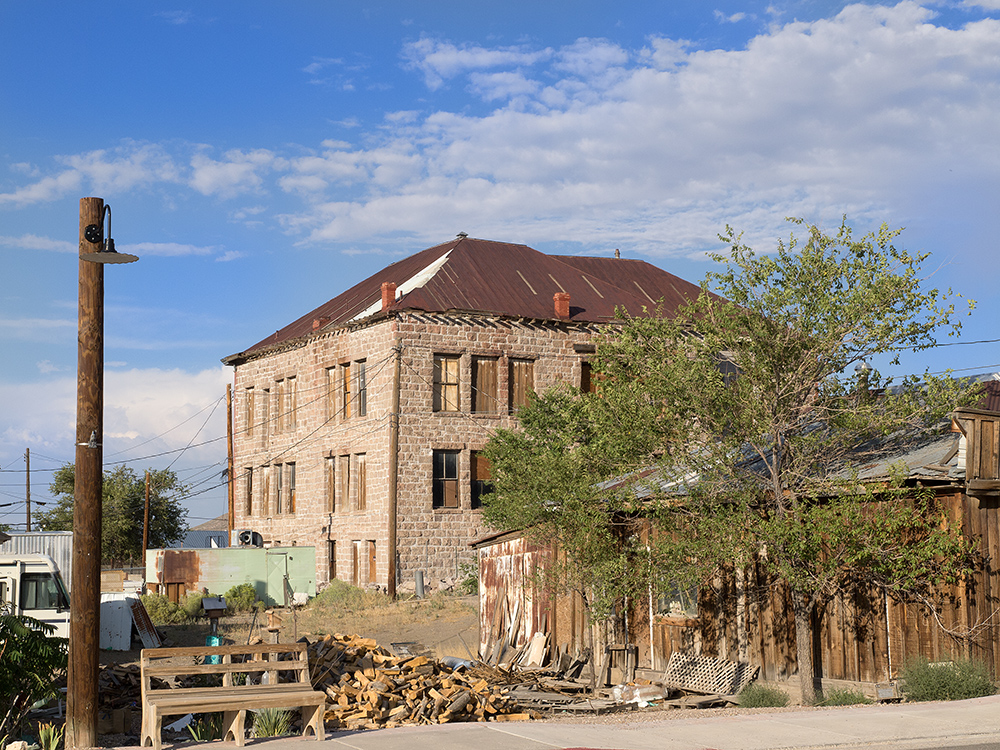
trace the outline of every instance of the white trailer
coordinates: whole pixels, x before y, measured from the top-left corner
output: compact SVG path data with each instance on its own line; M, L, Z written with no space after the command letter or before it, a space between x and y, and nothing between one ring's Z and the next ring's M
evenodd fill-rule
M50 556L42 554L0 554L0 605L6 611L13 614L27 616L49 624L55 627L54 636L69 638L69 626L70 620L69 597L58 567Z

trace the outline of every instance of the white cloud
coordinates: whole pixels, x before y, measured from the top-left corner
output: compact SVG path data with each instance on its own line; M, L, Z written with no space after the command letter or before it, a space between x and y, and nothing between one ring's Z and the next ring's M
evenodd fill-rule
M227 152L222 160L214 160L202 152L196 153L191 160L192 174L190 178L190 186L204 195L218 195L222 197L231 197L241 193L259 191L263 183L263 175L274 169L281 168L282 161L276 157L274 153L264 148L248 151L232 150Z
M971 8L980 8L988 10L1000 10L1000 0L963 0L962 5Z
M43 250L68 253L79 253L79 247L77 243L29 234L18 237L0 236L0 246L29 250Z
M245 257L245 255L242 251L231 250L225 252L216 259L217 262L228 262L239 259Z
M739 12L727 15L716 9L714 13L715 18L721 22L728 23L737 23L747 18L747 14L743 12Z
M406 44L402 52L407 68L418 70L423 74L426 85L433 90L440 88L446 80L470 71L490 69L500 67L520 67L533 65L550 57L551 50L532 50L526 47L505 47L492 49L474 45L456 45L449 42L423 37L417 41Z
M164 243L143 242L126 245L122 243L117 244L119 251L125 251L140 256L155 256L174 257L196 255L206 255L211 254L217 249L212 246L199 246L175 243Z

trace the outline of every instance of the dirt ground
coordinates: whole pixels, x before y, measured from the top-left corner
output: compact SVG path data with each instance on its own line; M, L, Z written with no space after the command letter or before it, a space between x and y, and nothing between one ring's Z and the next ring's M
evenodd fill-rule
M269 639L268 624L269 620L279 627L280 642L292 642L304 636L313 638L336 633L373 638L382 646L393 651L403 649L436 657L453 656L467 659L476 657L479 641L478 597L437 594L427 598L365 606L326 607L320 606L271 610L270 618L266 613L224 616L219 622L219 633L232 643L244 643L255 635L263 640ZM157 626L157 630L165 636L170 646L203 646L212 629L206 617L189 624ZM120 652L106 651L101 654L101 664L139 662L139 649Z

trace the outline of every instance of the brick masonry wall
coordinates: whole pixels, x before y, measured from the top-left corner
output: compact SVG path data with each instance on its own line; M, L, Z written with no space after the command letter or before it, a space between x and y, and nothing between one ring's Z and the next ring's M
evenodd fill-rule
M476 315L403 313L364 325L321 333L236 366L234 393L235 528L259 531L268 545L315 545L318 585L328 581L332 570L340 580L352 581L356 572L361 583L369 582L369 553L374 542L374 582L387 585L390 418L396 341L401 344L397 525L397 581L410 582L418 569L428 582L457 577L461 563L476 560L467 544L491 531L483 526L481 510L472 509L470 452L484 448L495 428L516 425L507 408L509 357L534 360L534 389L541 392L560 383L579 384L581 355L573 346L591 342L597 327L555 322L519 321ZM337 389L330 395L329 370L363 359L367 366L367 415L345 419L337 411ZM459 450L459 508L432 508L432 458L434 450ZM497 357L497 395L501 406L496 414L472 414L471 362L474 356ZM448 354L459 357L459 412L433 412L433 355ZM350 456L352 480L349 498L336 491L333 512L330 507L329 458L334 460L335 485L340 485L341 456ZM294 426L288 424L286 406L278 410L273 401L280 379L287 390L288 378L295 378L297 401ZM366 509L354 510L357 500L357 456L363 453L367 474ZM288 463L295 463L295 510L288 513ZM276 513L276 471L283 473L283 513ZM246 509L249 470L253 468L249 514ZM330 542L335 542L335 567L328 561ZM248 414L248 391L253 388L253 414ZM264 389L273 394L265 411Z

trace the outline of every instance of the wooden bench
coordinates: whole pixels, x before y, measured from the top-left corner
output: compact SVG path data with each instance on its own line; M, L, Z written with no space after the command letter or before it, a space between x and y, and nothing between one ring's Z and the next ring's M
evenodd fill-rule
M141 685L142 713L141 746L160 750L163 716L222 712L223 718L224 740L233 739L237 746L244 746L244 724L247 709L276 708L300 708L303 738L311 733L316 740L323 739L326 695L311 687L306 643L147 649L141 651ZM222 675L222 686L156 689L151 679L184 675ZM264 684L234 684L233 674L240 674ZM278 682L278 671L292 675L291 681ZM207 661L210 656L219 656L219 664L195 662Z

